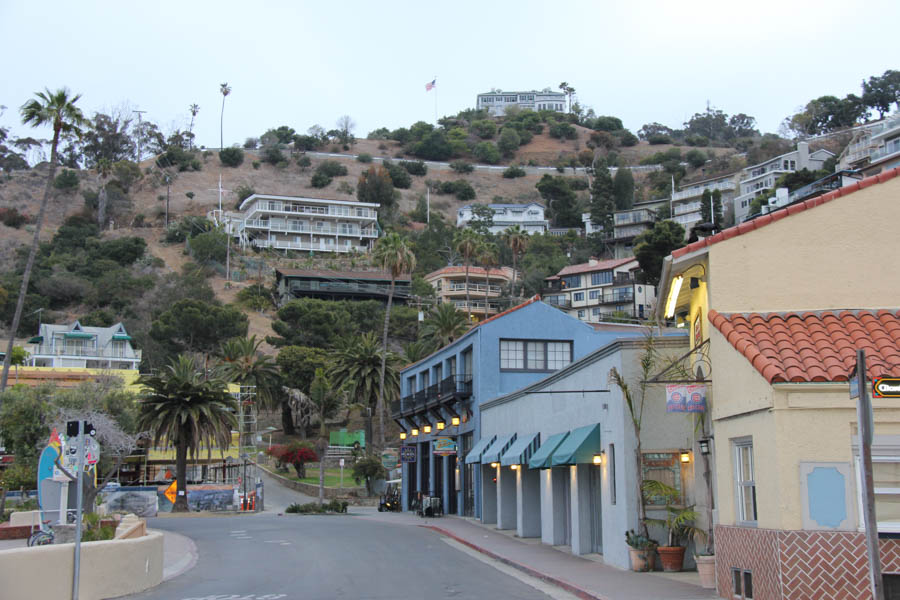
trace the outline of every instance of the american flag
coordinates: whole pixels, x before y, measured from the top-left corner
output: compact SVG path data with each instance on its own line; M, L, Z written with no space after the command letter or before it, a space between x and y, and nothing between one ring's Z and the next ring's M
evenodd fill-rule
M429 91L433 89L436 85L436 79L435 79L430 82L426 83L425 87L426 91Z

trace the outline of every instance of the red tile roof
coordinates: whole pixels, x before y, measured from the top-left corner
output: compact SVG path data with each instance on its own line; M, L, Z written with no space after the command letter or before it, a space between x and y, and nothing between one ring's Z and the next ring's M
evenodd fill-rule
M566 266L556 274L556 278L569 275L606 270L615 268L636 260L633 256L628 258L599 261L594 264L586 263Z
M426 280L430 278L438 276L459 275L464 275L466 270L464 266L447 266L432 272L425 276ZM511 267L491 268L488 276L494 276L511 278L513 273ZM485 270L483 267L469 266L469 277L478 276L485 277Z
M726 338L733 347L743 354L768 382L825 382L846 381L856 362L856 349L865 349L868 377L900 376L900 310L833 310L812 312L725 314L710 309L708 316L710 321Z
M832 200L871 186L877 183L883 183L900 175L900 166L830 192L758 217L720 232L710 237L697 241L671 252L672 259L676 259L682 256L702 249L720 241L730 239L753 230L758 229L783 218L828 202Z

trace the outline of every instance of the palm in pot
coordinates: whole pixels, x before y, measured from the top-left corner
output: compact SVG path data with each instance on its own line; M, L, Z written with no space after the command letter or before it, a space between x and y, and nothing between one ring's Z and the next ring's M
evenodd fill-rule
M695 521L699 518L699 513L691 506L678 506L679 494L677 489L659 481L647 479L643 483L643 491L645 498L662 498L665 502L665 518L648 518L644 520L649 525L656 525L665 529L667 533L667 545L661 545L657 549L664 571L682 571L686 543L691 539L696 537L705 538L706 532L694 525Z

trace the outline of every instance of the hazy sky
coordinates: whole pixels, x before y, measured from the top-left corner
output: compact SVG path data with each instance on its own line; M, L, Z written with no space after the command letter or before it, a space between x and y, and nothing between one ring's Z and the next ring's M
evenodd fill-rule
M564 80L576 88L578 100L598 113L619 116L632 131L653 120L676 128L709 102L729 114L743 112L756 117L762 131L776 131L782 119L817 95L858 93L861 79L900 67L897 26L900 21L900 1L745 2L559 2L501 1L409 2L377 1L133 2L0 0L0 35L4 54L0 104L8 106L0 121L17 135L49 136L49 130L32 132L21 126L17 109L37 90L67 86L83 96L78 105L89 115L128 103L167 132L188 125L190 103L201 105L195 128L198 145L219 146L220 82L227 82L233 89L224 106L225 145L231 145L285 123L302 132L315 123L331 129L340 115L351 115L359 138L381 125L394 129L421 120L434 122L435 100L441 117L474 106L476 94L494 88L508 90L555 88ZM426 93L424 85L436 77L437 89Z

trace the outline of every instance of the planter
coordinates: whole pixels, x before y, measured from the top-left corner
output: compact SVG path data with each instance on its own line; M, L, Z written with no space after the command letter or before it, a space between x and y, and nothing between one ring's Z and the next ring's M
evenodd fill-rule
M636 572L645 572L653 570L654 562L654 557L653 550L642 550L633 548L629 548L632 570Z
M659 554L662 567L664 572L678 572L682 570L685 551L685 547L677 546L674 547L660 546L656 549Z
M709 589L716 589L716 583L715 556L709 555L700 555L695 556L695 560L702 587Z

